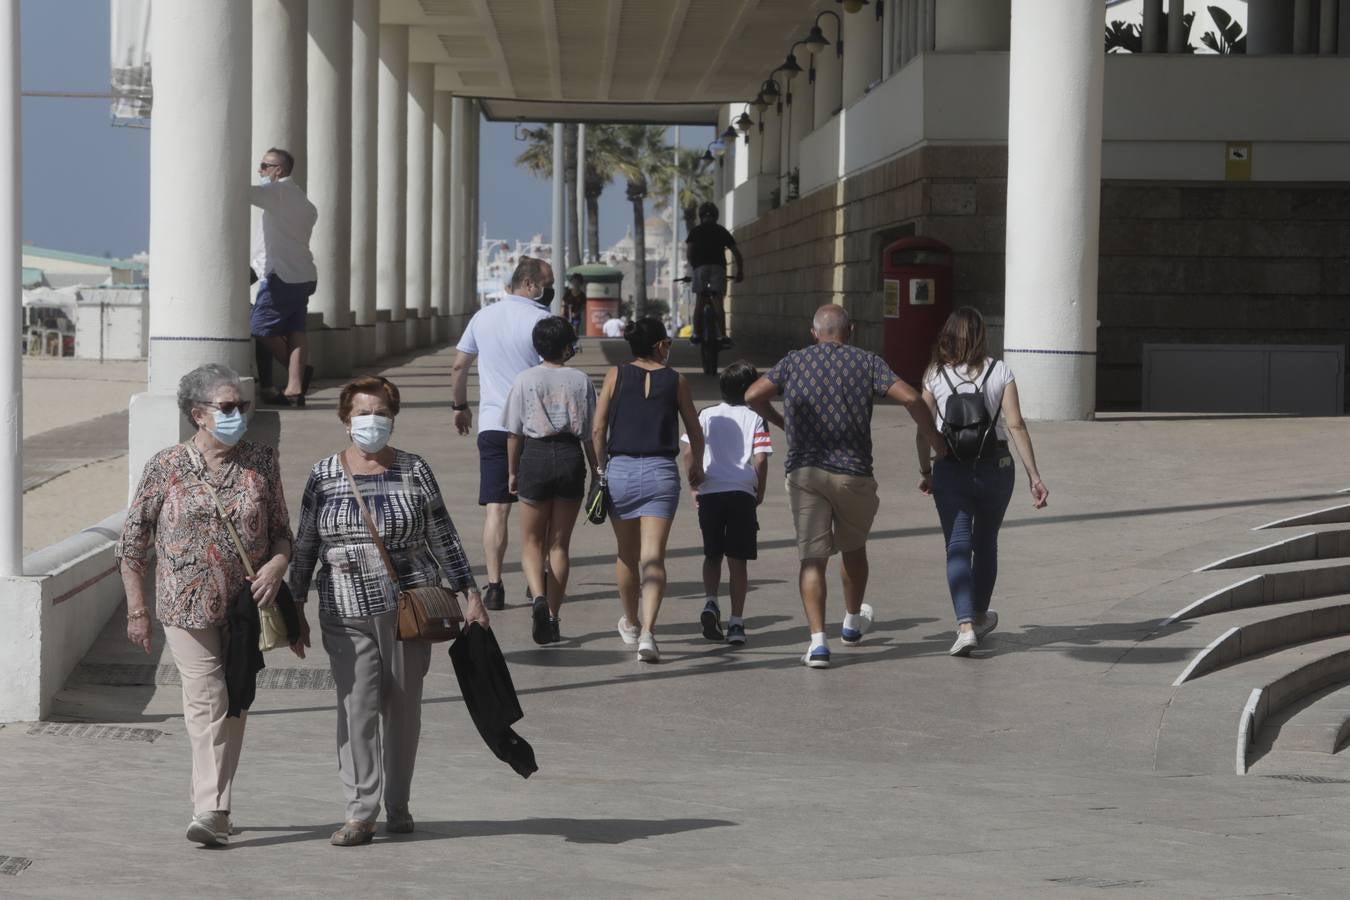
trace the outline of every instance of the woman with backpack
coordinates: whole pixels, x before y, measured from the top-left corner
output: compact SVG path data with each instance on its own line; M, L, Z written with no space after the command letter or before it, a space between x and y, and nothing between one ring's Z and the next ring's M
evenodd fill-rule
M947 547L947 576L957 623L957 639L949 651L951 656L968 656L998 624L998 614L989 608L997 573L997 536L1015 485L1015 468L1007 446L1010 433L1029 480L1034 509L1045 507L1049 493L1040 477L1026 423L1021 413L1016 382L1005 362L986 357L987 331L982 315L970 306L954 310L945 323L934 346L931 363L924 376L923 395L948 446L948 455L934 461L929 443L920 436L916 441L921 479L918 490L934 497Z

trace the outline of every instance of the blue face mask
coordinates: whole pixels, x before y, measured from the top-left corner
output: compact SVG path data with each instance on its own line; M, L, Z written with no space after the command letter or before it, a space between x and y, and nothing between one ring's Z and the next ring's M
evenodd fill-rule
M226 414L218 410L214 414L214 422L211 430L216 439L228 446L233 446L238 443L248 428L247 418L237 409L230 414Z
M350 435L357 447L368 453L377 453L387 445L393 430L393 420L388 417L376 415L361 415L350 418Z

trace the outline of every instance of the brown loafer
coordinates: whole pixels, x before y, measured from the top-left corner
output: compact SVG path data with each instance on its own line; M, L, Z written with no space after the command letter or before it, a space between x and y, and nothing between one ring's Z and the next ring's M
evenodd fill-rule
M330 836L330 843L334 846L342 846L346 847L363 845L372 842L375 829L373 823L349 820Z

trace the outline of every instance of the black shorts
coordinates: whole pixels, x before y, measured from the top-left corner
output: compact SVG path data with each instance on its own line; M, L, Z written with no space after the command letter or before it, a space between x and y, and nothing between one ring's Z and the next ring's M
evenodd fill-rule
M587 467L580 441L575 435L567 434L541 439L525 437L517 477L517 493L520 500L531 504L544 503L554 500L579 501L584 497Z
M741 490L698 495L698 516L703 538L705 556L709 558L727 557L743 560L757 559L757 505L755 497Z
M509 468L507 452L508 431L479 431L477 442L480 460L480 480L479 505L515 503L516 499L509 491Z

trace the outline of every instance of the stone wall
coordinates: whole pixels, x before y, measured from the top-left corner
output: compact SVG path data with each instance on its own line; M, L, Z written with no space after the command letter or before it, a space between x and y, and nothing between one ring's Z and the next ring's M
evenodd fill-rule
M1141 401L1143 343L1158 342L1350 344L1350 184L1149 183L1115 181L1103 185L1100 255L1098 409L1137 409ZM730 304L733 332L739 343L777 353L805 345L812 311L825 301L843 303L858 321L857 344L879 351L882 343L880 249L905 233L946 241L955 251L955 303L975 306L990 316L1003 316L1006 191L1006 148L929 146L917 150L768 213L736 233L747 260L747 281L733 287Z

